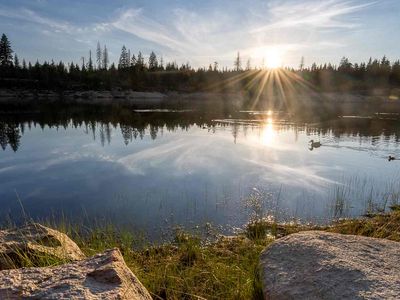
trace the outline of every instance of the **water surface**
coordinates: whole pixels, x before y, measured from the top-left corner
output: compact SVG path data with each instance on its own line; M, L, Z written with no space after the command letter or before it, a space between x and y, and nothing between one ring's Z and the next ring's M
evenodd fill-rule
M35 219L58 218L103 222L108 221L136 228L150 235L156 235L164 229L178 224L191 228L209 223L227 230L242 226L254 213L261 212L283 221L294 219L315 222L325 222L334 218L360 215L371 209L381 210L398 201L400 194L399 177L400 161L387 161L389 155L400 157L399 140L400 126L396 120L382 120L374 118L343 118L320 122L295 122L285 113L248 111L224 115L212 115L190 111L112 110L105 109L97 111L32 112L23 114L5 113L0 114L0 142L5 151L0 151L0 214L2 219L21 220L22 214L21 203L27 215ZM321 142L322 147L310 148L311 139Z

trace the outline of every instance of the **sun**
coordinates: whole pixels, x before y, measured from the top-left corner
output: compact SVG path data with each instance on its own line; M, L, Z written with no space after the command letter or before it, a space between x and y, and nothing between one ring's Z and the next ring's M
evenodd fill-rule
M251 57L252 57L262 62L261 66L264 68L271 69L277 69L283 67L283 59L286 53L285 49L279 46L269 45L271 46L265 46L255 47L250 51Z
M271 48L267 50L266 49L265 57L266 67L269 69L276 69L281 67L282 65L282 58L281 54L279 50L275 48Z

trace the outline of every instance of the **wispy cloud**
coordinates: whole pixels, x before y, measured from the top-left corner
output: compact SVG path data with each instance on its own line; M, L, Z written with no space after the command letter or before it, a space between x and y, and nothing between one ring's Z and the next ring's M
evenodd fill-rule
M311 29L320 28L353 28L359 25L356 21L342 20L343 16L354 13L374 4L375 2L370 2L362 4L357 4L353 1L334 0L322 1L308 0L310 1L297 1L275 2L269 6L269 14L272 20L269 24L263 25L252 29L252 32L261 32L274 29L297 28Z
M66 37L77 42L93 46L99 40L107 43L111 38L114 42L120 40L120 44L114 44L112 51L117 55L122 44L134 44L137 48L153 46L155 51L169 59L188 60L195 65L202 65L210 63L215 60L230 62L238 50L245 56L261 60L266 47L272 46L287 54L303 51L310 47L315 50L338 48L346 45L344 38L348 32L361 25L362 21L354 15L378 2L361 2L357 0L304 0L271 1L270 3L256 1L243 12L229 12L217 5L212 12L178 7L164 7L165 11L156 18L148 6L118 8L107 13L101 20L82 22L67 21L46 15L43 12L25 8L0 6L0 16L35 24L40 31L50 39L62 39ZM334 42L326 39L325 33L330 32L346 29L346 34L337 35ZM131 42L129 35L136 37L135 43Z
M32 23L43 25L54 30L58 32L70 32L77 28L66 22L59 21L44 17L31 10L25 8L17 9L6 9L2 8L4 9L0 9L0 16L14 19L21 20Z
M297 51L311 46L315 49L344 47L343 41L329 42L321 39L309 37L311 31L315 37L317 30L352 29L360 25L359 21L353 17L353 14L374 4L376 2L371 2L360 4L354 1L344 0L330 0L326 1L308 0L306 1L276 1L266 6L265 13L251 18L247 17L246 22L242 22L237 16L231 16L223 11L219 11L206 15L201 15L195 12L179 8L174 9L170 15L174 18L166 18L162 24L146 17L146 12L141 9L130 9L123 12L110 24L114 27L161 46L169 48L174 53L194 57L208 57L225 58L232 57L236 51L240 50L244 55L253 56L257 54L257 48L264 48L272 44L284 52ZM270 32L279 33L279 38L271 40Z
M186 47L184 43L176 39L168 29L167 31L165 26L151 19L144 16L142 9L128 9L120 14L116 19L108 24L115 28L137 36L143 39L174 49L180 49Z
M175 53L193 56L198 56L212 53L216 54L215 45L225 42L220 30L224 27L223 19L227 17L217 18L214 16L209 16L199 15L194 12L185 10L181 8L177 8L170 12L172 17L164 19L164 23L160 23L153 19L146 16L144 9L129 9L123 12L114 20L109 23L110 26L136 36L140 38L170 49Z
M93 23L86 26L81 26L67 22L62 20L58 20L53 18L46 17L30 9L24 8L18 8L12 9L0 8L0 16L30 23L35 24L43 28L41 32L48 35L52 33L59 34L67 35L75 40L79 42L83 42L87 43L89 42L87 37L93 36L93 33L101 33L110 31L110 27L108 23Z

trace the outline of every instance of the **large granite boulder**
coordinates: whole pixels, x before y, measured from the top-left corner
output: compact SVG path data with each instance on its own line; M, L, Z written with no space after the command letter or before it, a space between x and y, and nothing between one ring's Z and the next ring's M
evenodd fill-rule
M400 299L400 243L392 241L359 236L345 235L316 231L309 231L287 236L276 241L261 254L261 268L264 294L266 299Z
M150 300L151 298L147 291L126 265L122 256L118 249L112 249L90 258L55 267L31 268L25 268L0 271L0 299L107 299L132 300L141 299Z
M50 264L57 262L66 262L84 259L85 256L78 246L66 235L60 232L35 223L32 223L21 228L2 230L0 232L0 270L20 267L26 265L23 260L32 262L34 264L38 261L46 261Z

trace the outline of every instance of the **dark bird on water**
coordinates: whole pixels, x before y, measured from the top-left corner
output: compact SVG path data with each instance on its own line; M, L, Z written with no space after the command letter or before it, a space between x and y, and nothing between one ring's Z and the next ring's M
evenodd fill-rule
M389 162L393 160L396 160L396 158L390 155L389 154L388 160Z
M311 141L310 139L310 143L309 141L311 147L313 148L317 148L321 146L321 143L319 142L314 142L313 138Z
M311 152L314 148L318 148L321 147L321 143L319 142L314 142L314 140L310 140L309 142L310 144L309 149Z

